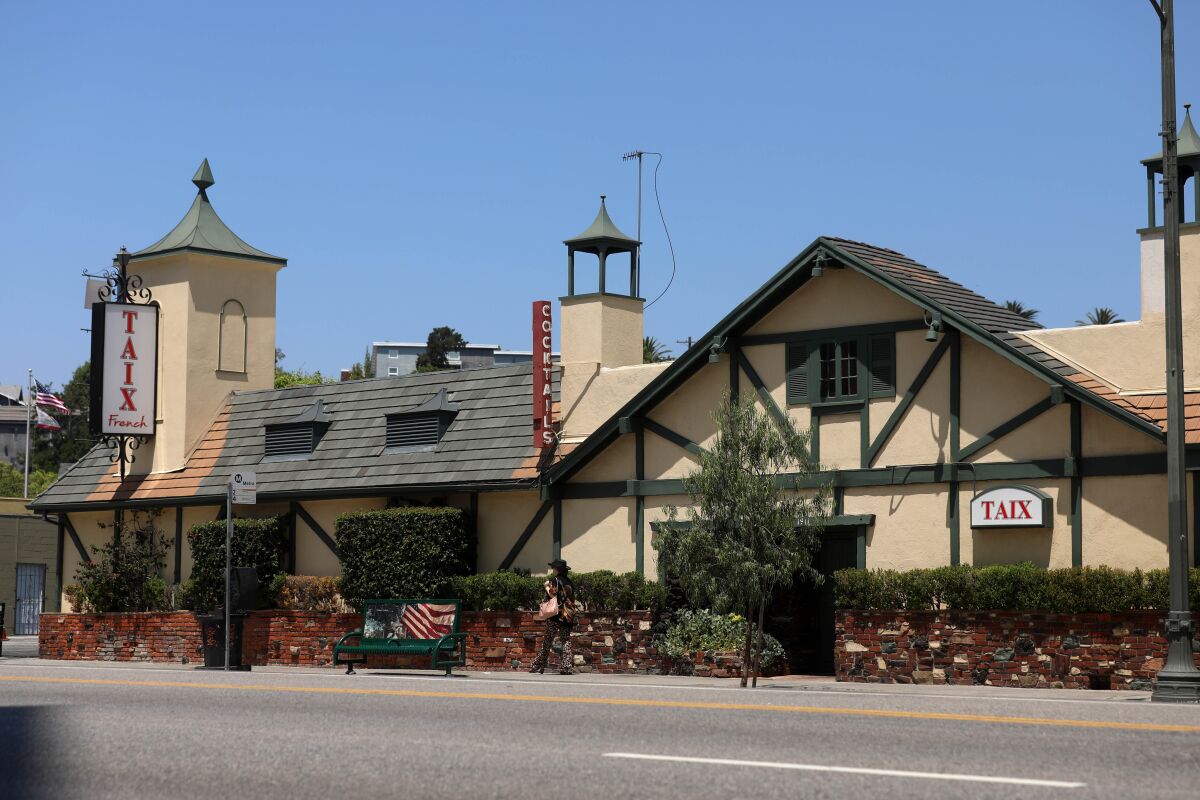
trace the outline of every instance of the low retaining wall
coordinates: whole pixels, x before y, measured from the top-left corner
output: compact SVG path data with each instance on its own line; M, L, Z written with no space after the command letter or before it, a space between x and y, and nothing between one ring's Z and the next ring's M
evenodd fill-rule
M842 610L836 616L835 668L838 681L995 685L1040 688L1149 689L1166 658L1167 642L1162 629L1165 614L1153 610L1114 614L1066 614L989 611L872 611Z
M50 659L202 663L200 624L191 612L103 614L42 614L39 641L39 657ZM253 612L245 621L243 648L244 662L252 665L331 666L335 642L346 632L361 626L361 614L334 614L274 610ZM644 611L582 614L572 633L576 669L582 672L658 674L670 668L654 644L651 612ZM459 629L467 634L467 670L528 670L545 625L534 620L531 612L464 612ZM691 672L698 675L734 674L740 663L735 657L697 653ZM427 659L403 656L369 656L368 667L427 666ZM551 655L551 665L557 665L557 656Z

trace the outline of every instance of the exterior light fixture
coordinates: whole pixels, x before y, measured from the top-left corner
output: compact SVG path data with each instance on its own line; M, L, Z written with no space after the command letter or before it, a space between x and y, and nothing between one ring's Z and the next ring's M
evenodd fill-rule
M927 332L924 338L926 342L934 343L938 341L938 335L943 329L943 323L940 313L934 312L930 318L927 314L925 321L928 326Z
M811 271L811 277L815 278L823 276L824 266L829 257L823 249L818 249L814 261Z
M725 348L725 341L718 337L713 339L708 357L708 363L713 364L720 364L720 352Z

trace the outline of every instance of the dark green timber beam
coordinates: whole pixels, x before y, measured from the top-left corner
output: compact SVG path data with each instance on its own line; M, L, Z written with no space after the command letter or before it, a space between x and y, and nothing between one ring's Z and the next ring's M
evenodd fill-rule
M1082 567L1083 561L1082 493L1083 489L1083 477L1081 473L1081 466L1083 462L1082 443L1082 405L1077 399L1072 398L1070 402L1070 439L1071 459L1073 463L1070 480L1071 508L1071 547L1073 567Z
M949 440L951 461L956 463L962 460L960 446L961 388L961 335L957 329L950 329L945 335L950 341L950 374L949 401L950 423ZM949 485L949 544L951 565L958 566L961 562L961 509L960 486L959 481L952 481Z
M980 437L960 451L959 461L968 461L982 450L1009 433L1019 428L1052 408L1056 405L1054 397L1048 397L1034 404Z
M789 425L789 418L774 400L761 378L745 356L740 350L733 350L730 355L736 358L740 367L745 374L768 411L780 425Z
M323 528L307 511L300 502L293 504L295 512L329 549L332 553L337 554L337 547L335 541L326 532Z
M741 346L759 346L781 344L810 339L834 339L852 335L856 336L927 329L929 324L922 320L901 321L839 327L835 328L740 336L738 341Z
M644 418L640 420L642 427L663 439L697 456L705 454L706 450L697 443L661 424L649 418ZM640 428L637 433L640 439Z
M67 514L63 513L60 518L77 551L82 563L92 563L92 559L83 545L74 527Z
M866 466L871 467L897 427L920 391L931 375L949 346L951 339L947 336L943 336L941 340L930 355L899 403L896 407L871 445Z
M553 509L555 501L543 501L530 521L499 566L499 570L506 570L511 567L516 558L547 514Z
M178 584L182 582L181 571L181 565L183 541L183 508L177 505L176 510L175 518L173 571L174 583Z
M635 498L635 529L634 533L635 551L635 569L639 575L645 575L644 564L644 523L645 505L644 496L639 494ZM645 460L644 431L642 426L638 426L634 433L635 439L635 479L640 482L645 479Z
M552 550L552 560L556 560L561 558L563 513L561 499L555 499L553 502L553 522L552 537L553 541Z

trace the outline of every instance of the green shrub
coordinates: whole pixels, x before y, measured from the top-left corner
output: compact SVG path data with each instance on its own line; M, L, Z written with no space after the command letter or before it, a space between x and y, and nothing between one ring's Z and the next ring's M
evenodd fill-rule
M461 598L468 609L501 611L534 610L545 596L543 588L545 575L531 576L505 571L452 578L447 584L444 594ZM575 574L571 576L579 600L587 611L628 610L660 611L665 601L666 589L660 584L646 580L641 574L634 572L616 574L610 571L603 570Z
M542 578L504 571L455 577L448 584L447 594L462 599L465 609L480 611L510 611L535 609L544 596Z
M341 594L353 607L360 608L363 600L376 598L432 597L445 588L452 577L468 574L473 547L466 511L449 507L409 507L346 514L338 517L336 524L337 549L342 568Z
M252 518L235 518L232 542L232 566L237 567L251 567L256 570L259 583L259 607L270 607L274 599L271 589L276 575L283 573L282 561L286 540L285 524L282 517ZM192 608L206 610L224 605L225 583L225 554L226 520L194 525L188 534L193 560L190 590L186 594Z
M691 658L692 654L710 651L742 653L746 632L745 618L736 614L717 614L706 609L692 610L680 610L662 638L662 648L672 659ZM781 644L771 634L763 633L762 669L766 672L786 657ZM753 648L757 651L757 633L753 641Z
M1105 566L1074 568L1045 569L1026 563L1014 565L944 567L906 571L848 569L835 572L835 604L841 609L895 609L924 610L942 608L1002 610L1037 610L1064 613L1102 612L1109 613L1143 609L1165 610L1169 607L1167 570L1123 570ZM1191 602L1194 608L1200 599L1200 569L1192 569L1190 575Z
M131 511L125 516L122 522L114 526L112 538L103 545L92 547L95 558L80 565L75 573L75 583L65 591L74 610L81 612L129 612L162 610L167 607L166 584L159 574L165 566L166 553L170 546L166 538L155 527L156 512Z

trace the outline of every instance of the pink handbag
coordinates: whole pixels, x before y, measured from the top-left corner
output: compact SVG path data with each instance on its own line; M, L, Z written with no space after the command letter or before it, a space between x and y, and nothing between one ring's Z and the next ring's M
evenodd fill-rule
M538 612L535 613L534 619L538 621L544 621L558 615L559 610L558 601L556 596L552 596L540 604Z

